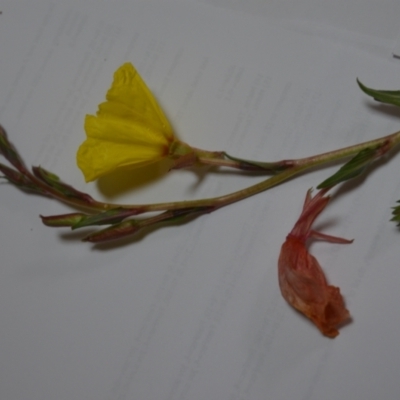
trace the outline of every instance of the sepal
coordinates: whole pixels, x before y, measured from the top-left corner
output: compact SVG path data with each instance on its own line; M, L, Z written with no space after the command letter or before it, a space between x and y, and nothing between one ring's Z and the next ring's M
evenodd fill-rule
M32 167L33 175L49 186L61 195L67 198L72 199L77 199L89 205L95 203L95 200L89 195L85 193L79 191L75 189L71 186L61 181L58 176L50 172L39 166L40 167Z

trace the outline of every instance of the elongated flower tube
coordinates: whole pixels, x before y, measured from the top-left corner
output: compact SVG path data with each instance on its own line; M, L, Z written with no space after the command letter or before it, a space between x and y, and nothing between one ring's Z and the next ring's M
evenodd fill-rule
M188 145L176 139L170 124L156 100L136 70L131 63L125 63L115 72L113 83L106 96L106 102L100 104L96 115L86 115L84 127L88 138L80 145L77 154L77 163L84 175L86 181L92 181L117 169L129 167L134 168L151 164L168 157L174 160L181 159L181 163L190 162L192 150Z
M311 229L312 224L316 218L323 210L329 201L329 197L324 195L328 189L322 189L316 196L312 198L310 189L307 193L302 212L298 220L282 246L278 263L279 281L281 292L287 302L311 320L324 335L333 338L339 334L338 327L350 319L350 314L346 308L339 288L329 285L322 269L316 258L307 251L306 244L307 239L311 237L337 243L349 243L353 241L324 234Z

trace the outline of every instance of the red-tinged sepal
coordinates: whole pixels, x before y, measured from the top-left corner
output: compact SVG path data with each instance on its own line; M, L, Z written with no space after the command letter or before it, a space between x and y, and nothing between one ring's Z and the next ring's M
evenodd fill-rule
M351 244L354 240L355 239L351 239L351 240L335 236L324 234L320 232L312 230L311 230L308 237L312 238L327 241L332 243L343 244Z
M50 172L39 166L40 167L32 167L32 170L35 177L39 179L61 195L69 199L78 199L86 204L91 205L96 203L94 199L89 195L85 193L79 191L75 189L71 186L61 181L58 176Z
M137 209L128 209L120 207L112 209L96 214L86 216L72 226L72 229L82 228L83 227L97 225L111 225L116 224L121 222L125 219L131 216L139 214Z
M89 235L82 240L86 242L98 243L103 242L120 239L124 237L132 235L138 232L141 228L141 227L136 220L127 220L96 232Z
M4 174L4 178L10 183L16 186L20 189L27 191L32 192L43 195L47 195L48 194L44 189L39 187L32 182L29 176L25 175L14 169L0 163L0 171Z
M69 213L67 214L56 215L50 216L40 216L42 221L44 225L51 227L72 227L77 224L82 220L86 218L88 214L78 213Z
M1 154L16 168L20 171L26 169L21 157L15 147L9 141L6 133L2 126L0 124L0 154Z

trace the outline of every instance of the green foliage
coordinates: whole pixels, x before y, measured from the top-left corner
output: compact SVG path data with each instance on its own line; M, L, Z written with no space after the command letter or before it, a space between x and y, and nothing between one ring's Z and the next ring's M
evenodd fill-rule
M400 107L400 90L395 91L385 90L377 90L369 88L364 85L357 79L357 82L362 91L368 95L374 98L375 100L383 103L395 105Z
M392 216L393 214L391 221L397 222L397 226L400 226L400 205L393 207ZM398 200L397 203L400 203L400 200Z
M288 161L285 160L276 162L261 162L249 160L242 159L240 158L234 157L225 152L224 151L224 156L229 159L238 162L240 166L240 169L247 171L253 171L268 172L272 174L276 174L285 170L292 167L292 164Z
M356 177L362 174L371 163L380 155L380 150L382 146L380 146L373 148L367 148L361 151L349 161L345 164L333 175L325 180L316 187L319 189L328 188L333 186L339 183Z

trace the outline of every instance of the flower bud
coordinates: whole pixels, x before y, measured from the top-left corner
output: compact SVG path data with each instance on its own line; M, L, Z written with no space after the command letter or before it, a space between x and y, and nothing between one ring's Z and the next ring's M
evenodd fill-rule
M71 213L67 214L58 215L50 216L40 216L42 220L42 221L46 226L55 227L66 227L70 226L71 227L79 223L79 222L87 217L87 214L81 213Z

